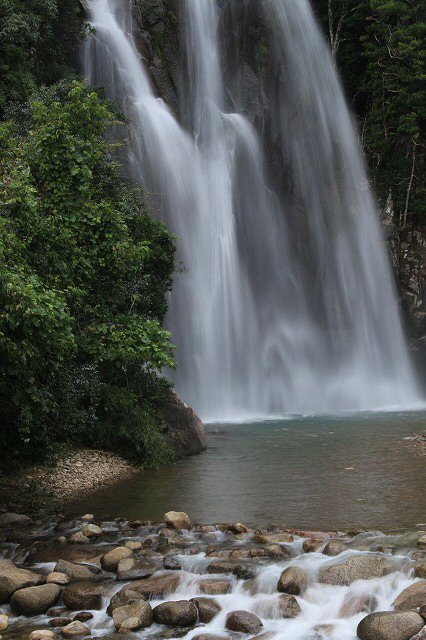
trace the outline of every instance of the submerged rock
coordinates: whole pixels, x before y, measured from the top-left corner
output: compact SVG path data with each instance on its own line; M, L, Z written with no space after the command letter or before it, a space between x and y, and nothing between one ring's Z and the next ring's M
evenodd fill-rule
M360 640L410 640L414 634L418 633L424 625L424 622L420 615L415 612L380 612L370 614L361 620L357 628L357 635Z

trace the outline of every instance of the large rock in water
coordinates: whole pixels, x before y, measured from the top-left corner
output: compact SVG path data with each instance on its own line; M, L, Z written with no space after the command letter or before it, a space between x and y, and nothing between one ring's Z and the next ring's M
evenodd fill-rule
M68 586L63 593L63 600L66 607L71 610L94 609L98 610L102 608L102 588L98 583L84 582L77 582Z
M344 562L327 566L320 571L320 582L326 584L330 584L338 586L347 586L356 580L362 579L366 580L376 577L381 577L396 570L396 563L392 560L381 555L369 554L371 555L356 555L351 557Z
M45 577L34 572L16 567L13 562L6 560L0 560L0 604L6 603L14 592L18 590L27 587L39 585L45 583Z
M419 608L421 605L426 604L426 580L422 580L411 585L400 593L393 603L394 608L398 611L406 611Z
M197 608L193 602L184 600L180 601L172 601L163 603L155 607L153 611L154 618L157 623L175 627L186 627L194 625L197 622L198 612Z
M279 592L294 595L298 595L307 588L308 576L305 570L296 566L290 566L282 572L277 584L277 589Z
M416 612L380 612L370 614L361 620L357 629L357 635L360 640L409 640L423 628L424 622L423 618Z
M260 619L255 614L241 610L230 612L226 619L226 628L232 631L253 634L259 633L263 625Z
M206 435L204 425L192 409L184 404L174 392L170 392L167 398L163 400L159 408L163 418L163 428L165 436L170 445L178 456L192 455L200 452L206 448Z
M42 614L46 612L51 607L56 603L60 596L61 591L58 585L52 584L43 585L30 587L18 590L12 596L10 603L12 611L18 615L32 616Z

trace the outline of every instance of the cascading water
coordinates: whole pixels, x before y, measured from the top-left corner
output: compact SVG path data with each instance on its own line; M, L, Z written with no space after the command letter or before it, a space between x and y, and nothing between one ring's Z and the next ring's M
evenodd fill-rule
M270 35L268 80L263 79L268 108L259 134L251 123L253 113L234 108L229 97L240 89L228 86L220 43L219 9L213 0L184 0L187 83L183 89L183 119L193 135L187 134L161 99L156 98L131 36L131 0L124 4L115 0L87 0L95 31L86 44L85 61L88 82L104 83L130 119L129 166L135 179L142 182L151 198L152 206L179 237L178 256L185 268L176 277L170 302L169 323L177 349L178 368L175 383L178 393L207 419L292 412L358 410L394 405L414 405L419 399L406 351L385 252L356 137L331 59L323 42L307 0L250 0L230 3L233 17L252 5ZM274 162L267 161L268 143L274 147Z

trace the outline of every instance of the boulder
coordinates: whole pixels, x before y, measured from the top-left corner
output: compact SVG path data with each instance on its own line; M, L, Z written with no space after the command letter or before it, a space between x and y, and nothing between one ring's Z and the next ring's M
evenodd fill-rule
M417 543L420 547L426 546L426 534L424 534L420 536Z
M56 604L60 596L61 591L58 585L54 584L44 584L44 585L29 587L15 591L11 599L10 604L13 612L17 615L22 615L31 616L45 613L49 608Z
M293 595L285 594L279 595L279 611L282 618L295 618L301 613L301 609L296 599Z
M381 555L367 554L356 555L349 558L344 562L324 567L320 572L319 581L325 584L330 584L340 586L347 586L356 580L363 579L370 579L376 577L381 577L395 570L396 564L394 561Z
M74 610L91 609L98 610L102 608L102 591L100 586L98 583L86 582L75 582L66 587L63 594L63 600L66 607L70 610Z
M154 599L155 598L160 599L167 595L176 591L180 583L181 577L177 574L172 572L133 582L128 588L141 594L148 598Z
M290 566L282 572L277 584L277 590L280 592L294 595L298 595L306 589L308 581L308 577L306 571L300 567Z
M122 559L132 557L132 550L127 547L123 546L119 546L107 552L100 558L100 562L103 568L107 571L116 571L119 563Z
M102 536L103 532L101 528L99 526L92 524L88 524L84 526L83 526L81 530L84 536L88 537L86 538L97 537Z
M191 455L201 452L206 448L206 434L204 425L192 409L184 404L173 392L170 392L167 398L161 402L160 411L164 420L163 425L163 430L166 438L178 456Z
M28 640L54 640L57 636L55 632L51 630L45 629L41 629L39 630L35 630L31 632L28 638Z
M70 578L65 574L60 572L52 572L47 575L46 580L47 583L54 583L60 585L66 585L70 582Z
M86 636L91 635L91 631L86 625L79 621L74 621L64 627L62 627L61 632L65 637L75 637Z
M308 539L303 542L303 550L306 554L307 553L317 552L321 547L324 543L324 541L319 539Z
M420 562L415 565L415 569L414 574L417 577L421 578L426 579L426 562Z
M86 622L90 620L94 617L92 613L88 611L81 611L74 616L73 620L77 620L81 622Z
M94 571L86 565L72 563L62 559L57 562L57 563L54 569L54 573L61 573L67 575L70 579L70 581L86 580L90 580L94 575Z
M229 593L231 590L231 583L226 580L199 580L198 587L201 593L208 595L223 595Z
M228 525L228 531L229 531L236 534L245 534L249 532L249 528L245 525L241 523L234 523L236 524L232 524Z
M420 615L415 612L380 612L370 614L361 620L357 628L357 635L360 640L409 640L423 628L424 622Z
M94 518L94 514L86 513L88 514L84 514L81 518L81 520L86 521L84 522L89 522L93 520Z
M32 524L32 520L27 516L22 514L12 513L4 513L0 515L0 528L15 528L21 526L27 526Z
M280 533L266 533L258 531L254 535L252 539L254 543L259 544L273 544L288 543L293 541L294 539L292 535L286 532Z
M71 543L78 544L87 544L90 542L89 538L82 533L82 531L78 531L76 532L70 536L69 540Z
M198 612L197 608L194 603L186 600L180 601L172 601L163 603L155 607L153 611L154 619L157 623L175 627L185 627L194 625L197 622Z
M336 556L343 552L347 550L348 546L341 541L335 540L331 540L325 547L323 551L323 555L324 554L331 557Z
M135 591L131 590L131 588L127 588L121 590L112 597L107 608L107 614L112 616L113 612L116 608L135 603L141 600L145 600L145 598L142 594Z
M198 611L198 617L200 622L205 624L210 622L221 610L221 606L219 604L214 598L204 597L195 597L190 600L196 607Z
M191 529L191 524L188 516L186 513L182 512L168 511L164 516L164 520L167 525L173 529Z
M143 600L139 600L130 604L115 608L113 612L113 621L117 630L124 631L133 631L150 626L153 621L153 612L149 603Z
M15 566L14 563L8 560L0 560L0 604L6 603L14 592L20 589L27 587L39 585L45 583L45 577L37 573L25 569L21 569Z
M426 580L421 580L411 585L400 593L393 603L395 610L400 611L406 611L419 608L421 605L426 604Z
M132 550L133 551L138 550L142 548L142 542L137 540L128 540L124 542L124 546Z
M121 581L133 580L137 580L149 577L153 575L158 570L163 566L162 559L138 558L128 557L120 560L117 567L117 579Z
M259 633L263 625L260 619L255 614L245 611L240 610L229 613L226 619L226 628L232 631L253 634Z

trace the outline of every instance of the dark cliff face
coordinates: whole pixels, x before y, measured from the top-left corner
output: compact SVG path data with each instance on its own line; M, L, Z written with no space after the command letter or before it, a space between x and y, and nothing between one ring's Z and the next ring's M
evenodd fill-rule
M179 91L181 68L180 39L181 22L180 17L182 0L133 0L134 4L133 13L133 18L135 22L134 35L135 41L145 61L154 86L157 92L176 114L179 110Z

